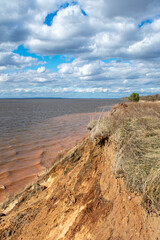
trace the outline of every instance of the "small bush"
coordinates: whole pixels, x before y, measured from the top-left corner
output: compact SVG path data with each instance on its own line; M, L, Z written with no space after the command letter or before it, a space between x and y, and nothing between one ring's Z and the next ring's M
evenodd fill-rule
M128 100L134 102L138 102L139 100L139 94L137 93L133 93L129 96L131 97L128 97Z

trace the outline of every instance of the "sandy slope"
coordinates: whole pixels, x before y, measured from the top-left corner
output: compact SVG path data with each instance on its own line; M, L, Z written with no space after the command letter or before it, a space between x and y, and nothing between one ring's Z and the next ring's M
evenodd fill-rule
M25 240L63 240L61 239L70 240L107 240L112 239L117 240L124 239L129 240L131 239L156 240L160 239L160 217L148 215L141 206L139 197L129 193L126 189L123 179L116 179L112 172L112 167L114 159L114 146L105 142L102 146L93 144L87 137L82 142L72 149L53 167L51 171L36 183L21 194L12 202L5 209L1 209L1 213L5 215L0 217L0 239Z

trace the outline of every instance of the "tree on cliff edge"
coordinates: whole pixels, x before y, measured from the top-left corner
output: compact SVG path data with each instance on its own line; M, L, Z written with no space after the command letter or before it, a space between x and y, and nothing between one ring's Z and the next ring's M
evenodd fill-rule
M132 93L128 98L128 100L134 102L138 102L139 100L139 94L137 93Z

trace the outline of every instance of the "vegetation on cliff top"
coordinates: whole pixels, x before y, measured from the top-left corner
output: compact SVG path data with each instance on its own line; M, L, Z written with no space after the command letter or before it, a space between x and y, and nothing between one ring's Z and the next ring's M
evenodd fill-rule
M90 123L88 127L91 131L90 137L96 144L102 143L106 138L110 144L114 144L116 155L113 170L116 177L124 177L128 188L132 192L136 192L142 194L143 197L142 202L143 206L149 211L160 212L160 103L143 103L121 103L113 108L109 117L100 119L96 122Z
M140 99L146 101L160 101L160 94L157 94L153 95L141 96Z
M134 102L138 102L139 100L139 94L137 93L132 93L128 98L128 100Z
M154 94L154 95L140 96L139 95L139 100L144 101L152 101L150 102L160 101L160 94ZM133 101L135 100L128 99L133 95L131 93L130 97L124 97L121 99L128 101L128 100ZM133 94L135 94L134 92Z

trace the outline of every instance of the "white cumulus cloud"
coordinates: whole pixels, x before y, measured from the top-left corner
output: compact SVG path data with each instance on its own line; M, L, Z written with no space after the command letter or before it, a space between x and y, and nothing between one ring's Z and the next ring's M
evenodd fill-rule
M160 67L160 19L159 15L160 9L160 0L134 0L86 0L69 1L61 0L25 0L4 1L0 0L0 69L1 73L0 80L2 92L8 89L26 89L33 89L38 92L39 88L52 89L54 88L57 92L63 89L65 92L77 90L75 92L103 92L102 90L119 93L120 91L129 92L135 89L143 89L143 91L156 91L159 87L160 83L159 79ZM54 72L48 69L47 65L41 66L46 62L40 62L38 58L46 56L54 56L57 55L69 56L74 59L72 62L60 64L57 71ZM13 52L19 45L23 45L28 51L27 56ZM51 15L50 24L47 25L47 16ZM34 65L37 65L37 70L28 69ZM30 55L32 53L38 55Z
M39 73L44 73L46 70L47 69L43 66L42 66L38 68L37 71Z

